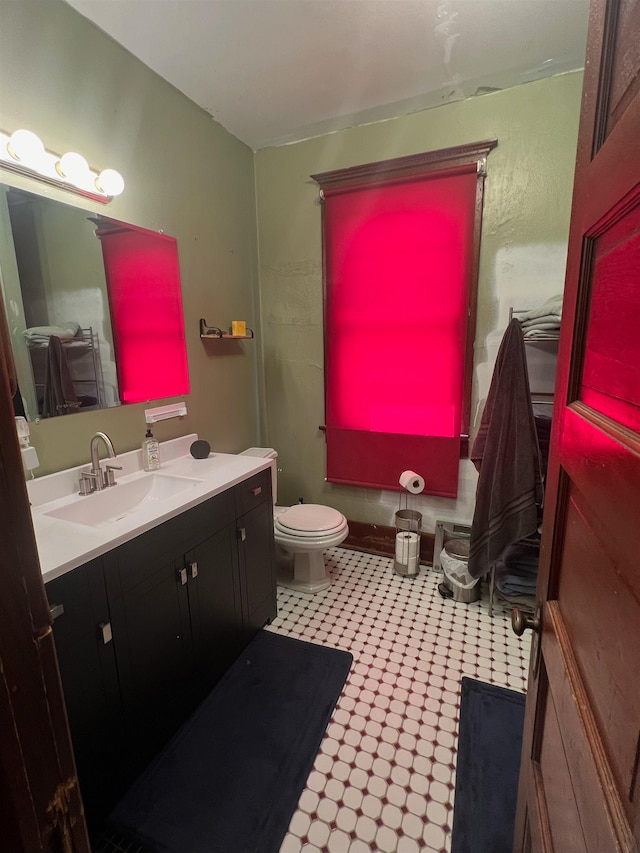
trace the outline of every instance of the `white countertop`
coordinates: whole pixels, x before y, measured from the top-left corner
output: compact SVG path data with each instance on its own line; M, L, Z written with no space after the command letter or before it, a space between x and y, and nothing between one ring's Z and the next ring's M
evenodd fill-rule
M47 513L80 501L89 501L100 496L101 492L86 496L78 496L79 472L89 470L89 464L27 482L34 528L43 578L45 583L124 543L235 485L269 466L270 460L264 458L212 452L206 459L193 459L188 450L198 436L193 434L160 444L161 467L157 473L197 479L188 489L159 501L149 502L134 511L104 525L91 526L53 517ZM132 451L106 461L123 466L123 471L116 472L117 482L124 484L149 475L142 470L141 451ZM117 494L118 485L108 488Z

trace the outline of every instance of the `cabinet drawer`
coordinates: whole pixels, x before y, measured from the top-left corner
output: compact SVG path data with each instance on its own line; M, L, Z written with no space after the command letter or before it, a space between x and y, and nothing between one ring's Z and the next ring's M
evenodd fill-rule
M235 486L236 510L237 515L242 515L267 500L271 503L271 468L267 468Z

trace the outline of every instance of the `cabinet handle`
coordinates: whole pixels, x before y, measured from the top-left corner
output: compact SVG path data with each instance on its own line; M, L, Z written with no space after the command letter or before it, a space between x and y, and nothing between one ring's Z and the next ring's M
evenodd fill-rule
M50 614L54 622L59 616L61 616L64 612L64 604L55 604L50 606Z
M246 529L243 527L238 529L238 537L243 543L246 539Z
M198 574L198 565L197 561L194 561L189 564L189 566L191 570L191 577L193 578L197 578Z
M112 633L111 624L108 622L104 623L100 623L98 626L101 632L103 643L106 645L112 641Z
M261 486L257 486L252 489L252 493L254 497L256 497L260 495L262 491L262 487Z
M188 580L187 573L187 568L183 568L178 570L178 578L181 584L182 585L186 585Z

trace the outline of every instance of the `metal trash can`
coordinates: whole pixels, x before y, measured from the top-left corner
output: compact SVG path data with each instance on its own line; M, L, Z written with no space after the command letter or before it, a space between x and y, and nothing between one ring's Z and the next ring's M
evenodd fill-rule
M419 573L420 557L420 531L422 520L422 514L414 510L405 509L396 511L395 518L395 525L396 529L394 571L400 575L407 577L414 577Z
M468 603L478 600L481 594L481 586L477 579L471 577L468 573L469 539L450 539L445 544L440 555L440 561L442 566L445 586L451 590L453 601Z

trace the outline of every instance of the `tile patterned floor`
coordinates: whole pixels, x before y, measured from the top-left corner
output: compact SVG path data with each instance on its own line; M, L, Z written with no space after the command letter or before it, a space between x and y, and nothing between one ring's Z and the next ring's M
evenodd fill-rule
M311 596L278 587L278 616L269 630L350 651L355 660L279 853L450 853L461 677L468 676L524 692L526 688L530 638L513 635L507 613L498 609L490 619L486 593L479 602L464 604L442 599L437 590L442 574L423 566L415 579L402 578L393 572L393 560L336 547L327 554L333 581L331 588Z

